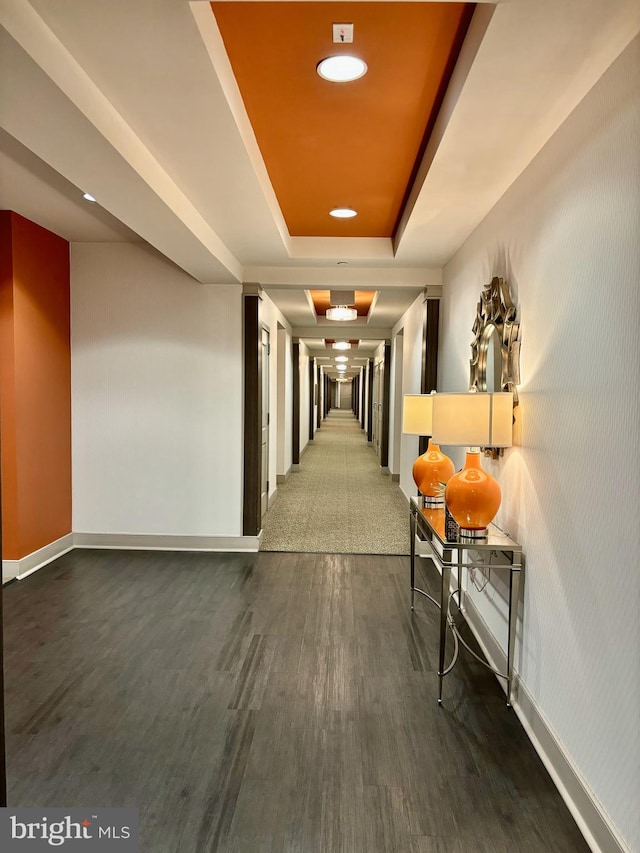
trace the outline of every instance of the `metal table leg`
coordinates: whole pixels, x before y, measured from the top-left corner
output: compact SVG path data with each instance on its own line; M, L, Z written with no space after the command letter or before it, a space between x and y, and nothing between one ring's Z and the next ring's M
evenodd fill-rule
M438 671L439 683L438 703L442 705L442 697L443 679L445 671L446 639L447 618L448 618L449 593L451 570L449 566L443 564L442 568L441 587L440 610L440 629L439 652L439 667Z
M416 516L412 510L410 513L410 574L411 596L411 610L414 611L415 587L415 548L416 526Z
M507 705L511 707L513 681L513 670L516 632L518 604L519 600L520 577L521 567L512 567L510 571L509 610L508 635L507 664Z

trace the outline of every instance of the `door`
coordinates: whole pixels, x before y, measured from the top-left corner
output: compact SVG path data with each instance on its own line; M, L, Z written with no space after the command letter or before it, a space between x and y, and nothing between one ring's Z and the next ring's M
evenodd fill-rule
M352 386L350 381L340 382L340 404L339 408L342 410L350 410L352 407Z
M261 516L268 510L269 481L269 430L270 416L269 412L270 366L270 346L269 331L263 328L261 338L262 374L262 407L261 430Z

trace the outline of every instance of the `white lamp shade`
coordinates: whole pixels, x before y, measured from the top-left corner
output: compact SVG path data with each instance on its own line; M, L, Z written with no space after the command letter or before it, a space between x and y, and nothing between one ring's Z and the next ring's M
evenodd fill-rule
M406 434L422 436L428 436L432 434L432 402L435 395L419 394L403 396L403 423L402 432Z
M507 447L512 445L513 419L513 394L506 392L480 392L478 393L439 393L433 396L432 439L434 443L451 446Z

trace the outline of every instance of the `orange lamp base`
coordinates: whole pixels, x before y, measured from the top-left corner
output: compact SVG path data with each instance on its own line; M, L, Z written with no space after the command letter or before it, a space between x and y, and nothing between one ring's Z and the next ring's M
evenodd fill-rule
M414 480L419 491L425 498L425 506L434 508L444 506L444 499L442 483L447 483L456 471L451 459L441 452L440 447L429 439L427 450L415 460L412 471Z
M448 481L445 493L445 499L448 509L460 528L460 536L469 539L486 538L488 526L495 516L501 503L501 491L498 482L482 468L480 452L468 451L464 468Z

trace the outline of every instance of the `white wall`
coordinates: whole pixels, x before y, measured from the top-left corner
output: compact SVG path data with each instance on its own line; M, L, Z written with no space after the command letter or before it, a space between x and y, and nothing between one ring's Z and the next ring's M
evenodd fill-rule
M279 324L277 331L277 399L276 403L277 417L277 475L284 477L289 473L292 463L292 368L291 337L290 330Z
M309 352L306 346L301 341L299 352L300 386L299 384L300 394L300 455L309 443L309 396L310 392L309 371Z
M291 465L292 455L291 432L292 419L291 414L291 397L292 393L291 374L291 332L289 324L265 292L262 293L261 322L270 332L270 354L269 365L270 369L269 386L270 405L269 446L269 498L275 494L277 487L277 475L286 473ZM279 326L284 336L283 346L279 345ZM282 458L280 468L278 456L280 446ZM280 359L285 361L281 370ZM280 434L284 428L282 442ZM282 421L280 415L284 415Z
M424 295L420 294L393 329L393 336L403 331L402 366L402 394L421 394L422 352L422 340L424 320ZM407 498L418 493L412 475L412 466L419 453L419 437L403 434L400 441L399 478L400 488Z
M240 536L242 531L242 367L241 288L237 286L202 286L144 244L72 244L71 251L73 488L73 531L82 533L155 534L186 536Z
M402 377L403 373L403 334L401 329L399 334L394 335L392 340L391 359L390 408L389 441L389 466L390 472L394 477L399 476L400 468L400 456L402 436L402 419L403 397Z
M503 488L503 503L497 521L525 546L526 568L523 615L516 662L527 700L551 732L629 850L640 850L638 783L640 770L640 637L638 607L640 600L640 502L638 497L640 380L640 258L638 246L640 221L639 111L640 43L637 38L592 90L446 267L441 323L440 390L467 390L472 323L481 289L494 275L503 276L512 288L522 324L519 444L496 463L488 463ZM490 584L483 594L471 591L481 616L497 636L504 635L504 609L500 587ZM462 454L451 451L459 465Z

